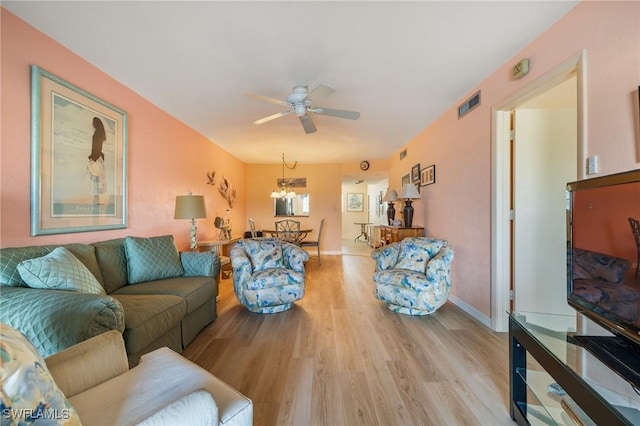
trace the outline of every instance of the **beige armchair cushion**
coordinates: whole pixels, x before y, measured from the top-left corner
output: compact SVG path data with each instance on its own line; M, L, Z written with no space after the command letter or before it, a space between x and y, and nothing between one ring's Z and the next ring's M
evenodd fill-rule
M115 330L111 330L101 335L74 345L45 359L45 362L57 385L68 398L77 394L100 384L129 370L122 334Z
M252 425L253 411L252 402L227 384L200 367L167 348L162 348L142 356L139 365L109 381L69 398L84 424L95 425L118 425L137 424L152 416L177 400L197 390L204 389L212 395L217 406L221 425Z

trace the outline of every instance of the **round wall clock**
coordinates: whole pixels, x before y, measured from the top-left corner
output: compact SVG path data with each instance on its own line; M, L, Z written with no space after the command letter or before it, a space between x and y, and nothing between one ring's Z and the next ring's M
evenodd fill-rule
M368 170L370 165L368 161L362 161L360 164L360 169L364 171Z

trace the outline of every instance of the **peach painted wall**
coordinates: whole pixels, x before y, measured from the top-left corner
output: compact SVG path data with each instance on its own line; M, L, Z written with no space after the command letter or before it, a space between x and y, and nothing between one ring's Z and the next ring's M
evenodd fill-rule
M310 217L296 217L301 223L301 227L313 228L314 232L307 238L317 240L317 232L321 219L325 217L325 225L321 242L321 251L335 254L341 252L341 218L340 203L341 169L340 164L302 164L298 163L295 170L285 169L285 178L307 178L307 187L296 189L297 193L308 193L310 197ZM282 163L278 164L247 164L246 169L246 186L247 190L246 209L247 218L254 218L257 229L273 229L275 220L273 200L268 196L275 187L277 179L282 177ZM248 224L246 220L241 228L248 231ZM293 163L287 159L288 164Z
M191 192L206 196L208 218L198 220L199 239L217 239L218 232L213 225L213 216L225 214L226 203L216 189L207 184L206 171L216 171L218 177L226 175L239 193L232 214L232 220L237 223L245 220L245 165L195 131L166 113L70 51L4 9L0 9L1 15L1 161L0 245L4 247L73 242L91 242L131 235L146 236L173 234L180 249L188 248L190 222L173 220L175 196ZM30 237L30 64L35 64L65 80L126 111L128 115L128 228L119 230Z
M600 176L638 168L640 155L639 138L634 132L634 101L640 81L640 2L582 2L480 84L469 89L468 96L482 89L482 104L462 119L457 119L456 104L405 146L408 156L400 162L397 152L390 159L390 182L397 182L416 162L424 166L436 164L436 184L422 188L422 199L414 203L416 224L424 224L428 235L449 240L456 253L453 265L452 294L478 312L490 317L491 189L491 108L583 49L587 51L586 79L587 83L587 137L584 156L600 155ZM510 68L522 58L530 58L531 71L524 79L510 80Z

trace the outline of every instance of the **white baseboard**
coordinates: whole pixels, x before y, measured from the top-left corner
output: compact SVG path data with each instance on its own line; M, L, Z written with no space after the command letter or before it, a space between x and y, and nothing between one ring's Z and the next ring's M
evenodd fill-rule
M448 300L456 306L468 314L481 323L491 329L491 320L490 318L473 307L467 304L460 299L453 295L450 295Z

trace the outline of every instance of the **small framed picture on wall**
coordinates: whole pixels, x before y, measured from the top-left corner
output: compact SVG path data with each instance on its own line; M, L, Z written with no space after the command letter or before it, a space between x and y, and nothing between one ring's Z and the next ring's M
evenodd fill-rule
M414 183L419 182L420 180L420 165L419 163L415 165L414 165L411 170L411 182Z
M431 165L421 170L420 179L420 185L423 186L434 184L436 180L436 172L435 165Z

